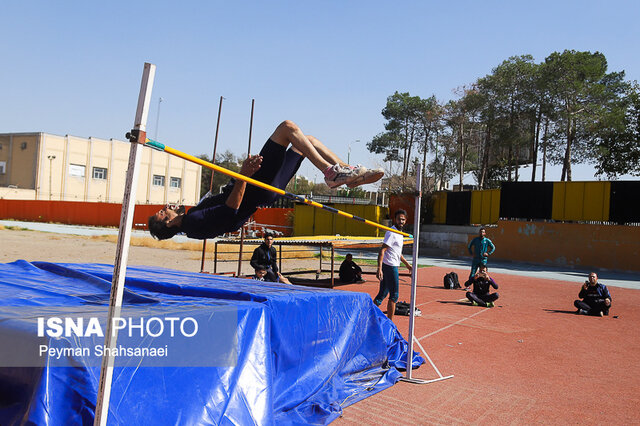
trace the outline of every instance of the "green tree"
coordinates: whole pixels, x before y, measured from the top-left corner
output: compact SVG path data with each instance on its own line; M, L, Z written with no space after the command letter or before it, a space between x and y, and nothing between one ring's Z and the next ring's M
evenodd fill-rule
M499 118L495 135L498 139L494 145L498 152L497 158L501 157L506 164L508 180L519 180L519 167L527 146L531 146L534 140L536 107L534 99L534 93L536 78L536 65L531 55L511 56L493 70L492 79L494 108Z
M571 181L571 163L592 159L597 153L593 151L596 146L595 134L591 131L597 127L597 122L603 119L611 105L617 103L625 88L623 79L624 72L607 74L607 62L603 53L579 52L572 50L566 50L562 53L554 52L544 60L543 69L555 115L554 125L555 129L552 136L555 143L551 145L552 160L562 165L561 181Z
M437 146L438 135L442 132L443 126L442 118L443 116L443 107L438 102L434 95L426 99L422 99L419 111L418 119L419 127L419 137L420 141L418 150L422 153L423 157L422 164L423 164L422 173L422 187L428 190L426 183L426 177L428 173L427 160L427 156L428 152L435 151L437 156ZM435 177L434 184L435 186Z
M457 167L457 151L455 141L451 132L443 132L438 135L434 142L434 151L435 155L433 160L427 167L428 173L434 177L434 190L443 190L445 183L455 176Z
M387 121L385 125L386 132L380 134L373 138L373 140L366 145L371 152L385 154L385 161L390 161L398 159L402 162L402 181L405 182L408 172L412 155L413 148L420 131L420 122L421 108L423 105L422 99L417 96L411 96L408 92L404 93L396 92L388 97L386 105L382 111L382 114Z
M211 189L212 193L216 194L220 192L220 188L229 182L229 177L221 173L217 173L206 167L202 167L201 178L201 184L200 195L203 196ZM216 162L215 164L235 172L239 172L242 161L234 155L231 151L228 150L221 154L217 154ZM204 154L197 157L206 161L211 162L211 159L205 154ZM213 173L213 182L211 185L211 181L212 171Z
M285 189L288 192L295 194L308 194L313 193L314 183L303 176L297 174L287 185Z
M616 108L611 108L603 119L597 125L596 132L598 139L597 145L596 170L598 175L606 175L609 179L613 179L622 174L631 174L640 177L640 86L635 82L628 90L626 95L619 103Z
M481 98L474 86L458 88L457 92L463 96L458 100L451 100L445 106L444 121L449 130L450 136L449 143L453 142L457 148L456 164L459 177L459 190L462 191L464 173L477 167L478 151L477 132L482 131L478 128L477 119L481 102Z

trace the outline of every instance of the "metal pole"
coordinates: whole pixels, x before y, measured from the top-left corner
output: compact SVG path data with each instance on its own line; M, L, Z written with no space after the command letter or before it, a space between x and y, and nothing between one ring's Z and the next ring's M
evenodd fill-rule
M50 162L49 179L49 201L53 200L52 199L52 161L57 157L54 155L50 155L46 158L48 158Z
M252 133L253 121L254 117L254 113L255 99L252 99L251 109L250 122L249 136L248 143L248 147L247 156L251 155L250 154L251 149Z
M212 158L212 163L216 164L215 163L217 147L219 130L220 121L223 96L220 96L219 107L216 128L215 136L214 141L214 146ZM205 255L206 251L206 245L207 241L205 238L203 241L201 260L201 268L200 272L204 272ZM212 170L211 173L209 191L211 191L213 186L214 170ZM214 258L214 274L216 268L215 264L216 260Z
M214 266L213 273L215 274L217 271L217 264L218 246L218 241L216 241L214 245Z
M113 354L116 346L118 328L112 328L113 317L119 317L121 309L131 233L138 181L138 171L140 160L140 151L146 140L146 126L152 89L155 73L155 65L145 62L143 73L134 126L129 138L131 144L119 230L107 322L107 332L105 338L105 345L108 349L107 353ZM103 356L102 361L94 421L94 426L103 426L107 424L109 408L109 403L115 358L113 355Z
M414 335L415 311L415 302L417 285L418 263L418 257L420 230L420 217L421 195L421 174L422 164L418 162L416 172L417 176L416 187L416 194L414 216L414 230L412 266L411 283L411 294L409 330L409 334L408 339L409 343L407 353L407 360L406 377L411 380L412 370L413 349Z
M333 244L331 242L331 288L335 287L334 286L334 264L335 252Z
M241 274L243 249L245 233L245 227L244 224L241 228L240 239L239 255L238 268L238 276L242 275ZM251 146L252 131L254 111L255 99L252 99L252 103L250 121L249 137L248 144L247 157L250 156Z

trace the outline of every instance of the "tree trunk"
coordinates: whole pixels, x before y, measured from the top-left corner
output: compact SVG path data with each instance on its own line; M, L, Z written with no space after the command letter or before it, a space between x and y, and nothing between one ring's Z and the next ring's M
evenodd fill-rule
M519 147L517 146L515 150L515 181L517 182L519 179Z
M408 160L407 156L407 152L409 137L409 122L408 118L406 119L405 120L405 135L403 147L403 154L402 177L402 185L403 189L406 183L406 171Z
M573 129L573 123L570 114L568 118L567 129L567 143L563 163L563 167L562 172L561 181L566 181L571 181L571 152L573 137L574 136Z
M508 181L512 181L512 164L513 158L513 138L514 130L513 132L514 122L514 102L512 97L510 104L509 122L508 153L507 157L508 177Z
M438 174L438 168L437 170L438 162L438 145L437 140L434 145L435 150L434 167L434 181L433 183L434 187L434 191L438 190L438 189L440 185L437 178Z
M541 123L542 115L542 109L540 106L536 117L535 124L535 135L533 139L532 148L532 176L531 181L535 183L537 161L537 157L539 148L539 139Z
M411 157L413 141L414 136L415 132L415 127L412 127L412 129L410 139L408 144L407 155L406 167L405 171L404 176L405 181L403 186L406 187L406 180L409 174L409 169L411 161Z
M460 151L460 159L459 182L459 192L463 191L463 184L464 166L465 152L463 132L463 122L461 122L460 125L459 137Z
M546 169L547 155L548 133L548 129L549 121L548 117L545 121L545 124L543 140L543 154L542 175L542 180L544 183L546 176Z
M443 154L442 164L441 171L440 181L439 183L441 191L444 187L445 171L445 165L447 160L446 151Z
M421 175L422 188L426 188L426 179L425 181L426 176L427 154L428 145L429 133L428 129L425 133L424 145L423 156Z
M493 119L488 119L487 123L483 153L482 163L481 168L480 185L480 189L484 189L486 183L485 182L487 177L488 169L489 158L491 147L491 138Z

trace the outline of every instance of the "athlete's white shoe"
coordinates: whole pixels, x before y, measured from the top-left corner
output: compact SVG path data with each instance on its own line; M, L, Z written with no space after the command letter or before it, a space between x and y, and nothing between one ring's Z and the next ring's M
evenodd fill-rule
M360 165L356 166L343 166L339 164L336 164L324 170L325 182L330 188L335 188L343 184L348 184L362 176L368 172L366 168Z
M380 167L376 169L368 170L366 172L347 184L347 187L352 188L362 185L376 182L384 176L384 171Z

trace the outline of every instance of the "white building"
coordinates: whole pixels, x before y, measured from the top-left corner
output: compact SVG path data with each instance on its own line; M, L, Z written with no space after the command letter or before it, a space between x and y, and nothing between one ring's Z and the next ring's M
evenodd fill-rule
M130 146L130 142L70 136L61 136L44 133L0 133L0 199L52 200L121 203L123 199ZM199 201L201 177L201 166L163 152L144 147L141 157L136 198L136 204L161 204L174 203L193 205Z

